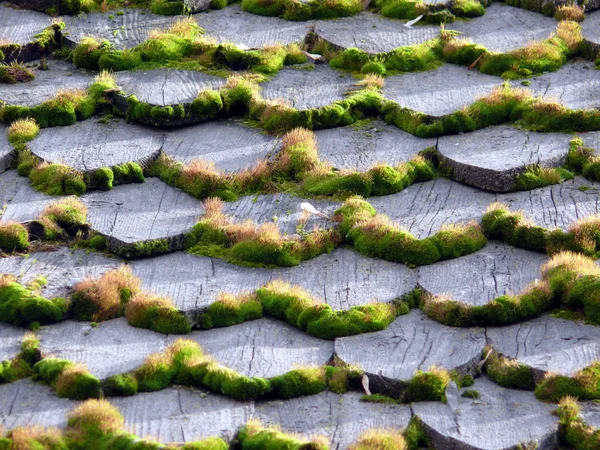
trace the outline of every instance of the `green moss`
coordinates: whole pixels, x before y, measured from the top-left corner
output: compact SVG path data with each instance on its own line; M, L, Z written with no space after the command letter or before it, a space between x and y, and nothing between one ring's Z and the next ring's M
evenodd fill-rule
M83 195L86 191L86 187L82 173L63 164L40 164L32 169L29 175L32 187L49 195Z
M461 397L474 399L478 399L481 397L480 393L476 390L471 390L469 389L462 392Z
M114 375L106 379L102 384L102 388L105 396L126 396L135 395L138 390L138 382L136 378L133 374L117 374L119 375Z
M402 399L403 403L409 403L421 401L440 401L445 398L445 390L450 378L449 374L441 368L427 372L417 371L410 381Z
M109 168L98 168L94 173L92 182L90 183L99 189L104 190L109 190L113 188L114 175L113 171Z
M325 370L317 367L318 368L305 368L292 370L283 375L275 377L270 380L272 385L273 393L277 398L286 399L307 395L313 395L325 390L327 386Z
M509 359L495 352L488 357L485 367L487 375L494 381L500 385L509 388L515 388L531 390L535 389L535 382L533 374L530 368L525 365Z
M299 450L303 449L310 450L328 450L330 446L317 440L309 441L288 435L278 429L274 428L263 427L259 422L251 422L241 429L237 435L237 439L242 450L252 450L265 449L282 450L286 449L293 450Z
M61 373L66 369L74 366L74 363L70 361L51 357L42 359L33 366L34 379L42 381L49 385L53 385L57 380Z
M208 120L216 117L223 108L223 100L218 92L209 90L199 92L198 96L191 104L191 114L197 119L201 121Z
M160 0L153 0L150 2L150 6L152 13L157 14L170 16L183 14L185 11L185 7L184 2L180 1Z
M56 385L56 392L59 397L66 398L73 400L84 400L92 398L98 398L100 395L100 380L85 370L81 370L71 374L63 371L57 380Z
M36 322L43 324L48 324L57 322L62 320L68 308L68 302L62 298L47 299L35 294L29 289L16 282L10 282L0 286L0 318L4 322L19 326L24 326Z
M0 383L12 382L33 375L33 365L39 361L41 356L39 348L39 340L33 335L26 335L21 342L21 348L19 353L11 359L0 362Z
M87 37L82 39L73 51L73 63L79 68L90 70L100 70L99 63L100 57L110 51L110 42L105 40L100 43L92 37Z
M27 229L23 225L16 223L8 223L6 224L0 224L0 250L9 253L16 251L23 251L29 248L29 234Z
M140 165L134 162L130 162L115 166L111 169L114 175L114 182L117 184L142 183L145 181L142 168L141 169Z
M381 394L371 394L369 395L365 395L361 396L360 401L367 402L379 403L388 404L397 404L398 400L392 397Z

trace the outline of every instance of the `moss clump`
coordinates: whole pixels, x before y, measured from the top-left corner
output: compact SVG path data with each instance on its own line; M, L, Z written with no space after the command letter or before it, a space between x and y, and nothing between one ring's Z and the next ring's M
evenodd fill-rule
M34 378L44 382L54 388L60 397L68 398L74 400L83 400L91 398L97 398L100 394L100 381L86 370L84 366L76 364L70 361L56 358L44 358L38 362L33 366Z
M21 145L28 141L34 139L37 135L39 131L39 127L33 118L27 118L25 119L20 119L15 121L9 126L7 130L7 134L9 142L15 146Z
M347 207L346 204L335 213L342 218L342 231L358 251L364 254L396 262L402 262L409 265L423 265L430 264L440 259L461 256L478 250L486 244L486 240L477 224L472 223L446 228L430 238L419 240L409 233L401 230L390 222L387 217L373 214L365 214L363 208ZM358 206L361 201L353 199L350 204Z
M590 426L580 417L581 408L577 403L576 399L571 396L566 396L561 399L555 412L559 419L559 435L560 441L572 448L578 450L592 450L600 446L600 433L597 429Z
M131 298L125 308L125 315L130 325L137 327L149 329L165 334L186 334L191 332L191 326L185 315L172 305L172 300L143 293L138 293Z
M33 323L44 324L49 324L62 320L68 308L68 303L64 298L47 299L36 294L28 288L15 281L14 278L8 275L0 275L0 318L4 322L19 326L25 326Z
M142 168L137 163L133 162L129 162L119 165L115 166L111 169L114 175L114 182L117 184L142 183L145 181Z
M363 10L363 5L360 1L354 0L338 0L327 2L312 0L308 2L302 2L295 0L242 0L242 9L251 13L264 16L281 17L286 20L297 21L304 21L314 19L330 19L355 15Z
M525 365L518 362L519 361L509 359L499 354L492 350L492 352L489 356L485 365L485 369L488 376L494 381L504 387L532 390L535 388L535 380L531 369ZM490 349L486 348L483 352L487 354Z
M8 253L16 251L23 251L29 249L29 234L27 229L22 225L17 223L9 222L10 223L0 224L0 251Z
M219 199L213 198L205 202L207 213L205 217L195 225L186 240L186 245L188 252L221 258L237 264L251 266L292 266L323 253L332 251L339 240L336 230L318 230L311 233L302 240L287 240L281 235L276 224L272 223L267 223L257 227L250 222L239 224L231 223L229 218L221 213L222 203Z
M110 42L105 40L100 43L92 37L84 37L72 52L73 62L77 67L88 70L100 70L99 63L100 57L110 51Z
M592 181L600 181L600 159L593 149L585 147L582 138L574 138L570 144L570 149L567 158L567 167L571 170L582 175L586 178Z
M71 310L76 320L91 320L96 322L115 318L123 315L124 307L134 295L140 292L140 281L135 277L127 266L123 266L118 269L105 272L99 279L88 278L75 285L73 289Z
M22 338L20 352L11 359L0 362L0 383L12 382L33 375L33 365L37 363L41 358L41 354L39 348L39 341L33 333L28 333Z
M34 167L29 174L32 187L49 195L83 195L86 191L86 186L82 173L63 164L51 164L44 162Z
M403 434L398 430L394 430L372 429L362 433L358 440L354 443L350 445L349 450L406 450L409 448Z
M114 375L106 379L102 384L102 389L105 396L126 396L135 395L138 390L138 383L136 377L132 374L117 374L119 375Z
M582 400L595 400L600 398L600 363L596 362L570 376L549 374L539 383L535 389L535 393L536 397L542 400L556 402L567 396Z
M325 438L316 437L311 440L306 440L294 437L285 433L279 429L274 427L264 427L258 420L254 419L248 422L237 434L237 440L240 444L243 450L247 450L263 448L282 449L298 449L325 450L329 450L328 440Z

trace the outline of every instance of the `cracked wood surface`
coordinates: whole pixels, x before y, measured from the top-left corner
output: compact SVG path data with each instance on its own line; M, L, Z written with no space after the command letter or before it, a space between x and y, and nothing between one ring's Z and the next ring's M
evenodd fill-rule
M271 280L281 279L290 283L299 285L335 309L347 309L353 306L370 303L375 300L379 302L388 302L412 290L416 285L416 273L405 266L363 256L349 249L338 249L327 255L323 255L294 267L288 268L264 269L239 267L217 259L195 256L180 252L132 262L132 268L135 274L140 277L144 288L173 299L175 305L188 314L204 309L216 300L218 292L237 294L255 290ZM178 267L177 271L168 270L171 267Z
M199 92L210 89L215 90L225 84L226 80L220 77L190 70L156 69L157 70L117 72L114 76L115 80L119 87L128 95L135 95L139 101L145 102L154 105L164 106L189 103L197 97Z
M386 77L382 93L385 98L398 102L401 106L433 116L440 116L452 113L472 104L478 98L490 94L494 88L502 86L502 78L484 74L478 71L469 70L465 67L458 66L451 64L445 64L438 68L423 72L412 72Z
M22 339L27 331L22 328L20 328L4 323L0 323L0 362L10 360L19 353Z
M146 166L158 156L163 145L164 135L152 128L133 124L126 124L124 120L116 119L104 124L93 118L65 127L57 127L42 129L34 140L27 144L33 154L46 161L53 163L63 163L80 171L89 173L103 167L111 167L130 162L136 162L142 167Z
M435 38L439 36L439 27L434 25L417 26L413 28L404 27L403 22L392 20L370 12L363 12L354 16L329 20L315 21L315 33L321 38L342 49L358 48L372 54L388 52L400 47L420 44Z
M399 317L383 331L335 339L335 353L345 363L361 367L369 376L371 382L394 384L394 380L409 380L417 370L427 371L431 366L443 367L449 370L456 369L460 372L474 374L475 366L480 359L481 352L485 344L484 328L450 328L429 319L420 311L416 310Z
M368 200L379 213L385 214L419 238L424 238L436 233L443 225L472 220L480 221L487 207L492 203L497 201L506 203L512 211L521 210L538 225L551 229L556 228L567 229L569 225L578 219L599 212L598 191L600 184L587 181L579 176L573 180L530 191L496 194L460 184L454 181L441 178L423 183L415 184L396 194L384 197L373 197ZM583 186L587 190L580 190Z
M180 236L191 229L203 212L202 203L182 191L171 187L156 178L148 178L144 183L124 185L107 192L92 191L80 197L88 207L88 221L93 229L113 239L126 243L133 243L156 239Z
M15 155L15 150L9 142L7 136L7 131L8 127L4 124L0 124L0 174L1 174L10 168L13 159ZM3 205L3 198L2 194L5 188L0 189L0 205ZM0 179L0 185L3 185L1 177Z
M37 191L31 187L29 179L18 175L16 170L10 170L0 174L0 205L7 205L0 217L0 223L12 221L25 222L37 218L48 204L56 200L56 198Z
M419 268L419 285L433 295L448 296L451 300L460 301L470 305L483 305L502 295L517 295L531 283L540 277L540 267L549 260L546 255L513 247L499 242L491 242L485 247L476 253L459 258L440 262Z
M238 121L229 119L208 122L192 126L167 130L163 151L177 160L186 163L196 160L206 161L214 164L217 169L229 172L234 172L253 167L260 161L267 159L278 151L280 147L280 140L262 133L256 129L245 126Z
M303 41L311 26L305 22L299 22L287 21L279 18L254 15L243 11L239 5L232 5L222 9L193 15L200 27L205 29L207 38L216 39L219 43L228 42L253 48L259 48L278 43L285 45Z
M457 21L446 25L446 29L459 31L464 34L460 37L471 39L474 43L482 45L490 51L497 52L506 52L523 47L532 41L548 39L555 30L558 22L553 17L547 17L542 14L510 6L503 3L494 3L486 8L486 15L463 21Z
M333 342L316 338L282 321L269 318L263 318L247 322L231 327L219 328L203 331L195 331L185 337L199 343L206 354L215 358L217 362L246 376L268 378L284 374L299 366L322 366L328 363L333 357ZM171 336L169 340L174 341L180 337Z
M546 315L535 319L505 327L491 327L487 329L487 335L490 343L496 351L507 357L516 359L521 363L533 369L537 379L541 379L548 372L570 376L600 359L600 330L597 326L587 325L581 322L556 318Z
M557 71L545 73L537 77L531 78L530 85L525 88L531 91L537 96L542 96L557 101L566 107L574 109L579 109L596 108L600 107L600 70L596 70L593 62L584 60L576 60L567 63ZM519 85L516 82L512 85Z
M23 45L34 41L36 35L52 24L52 18L44 13L23 9L12 8L8 2L2 2L0 5L0 40L10 44L18 44Z
M355 86L356 80L351 75L335 70L326 65L315 65L313 70L308 70L289 68L284 68L270 80L262 84L261 94L265 99L272 100L282 99L295 108L301 110L326 106L338 100L342 100L351 87Z
M443 161L452 171L452 179L489 191L506 192L514 189L517 176L525 171L530 165L538 165L542 167L558 167L565 163L572 135L557 133L539 133L521 130L505 125L485 128L471 133L439 137L438 142L438 151Z
M386 124L379 120L373 120L359 126L354 125L329 129L319 130L315 132L320 160L329 162L338 169L351 169L363 172L368 170L377 164L384 163L393 166L406 161L417 155L420 151L436 145L436 139L430 139L418 138L395 127Z
M435 448L458 450L491 449L504 450L519 448L535 448L541 450L554 449L558 447L557 435L558 427L558 419L552 413L556 405L539 402L532 392L502 388L486 378L477 378L474 385L468 388L479 392L481 397L477 399L458 397L455 405L446 404L439 402L412 403L413 413L423 422L427 434Z
M66 321L43 327L37 334L40 341L40 349L44 355L55 357L85 364L90 372L101 380L110 376L134 370L142 364L148 355L162 351L168 343L168 337L153 331L130 326L124 317L98 323L98 327L92 327L89 322Z
M0 83L0 100L8 104L32 107L40 104L52 98L61 90L77 90L86 89L94 80L94 74L80 70L74 64L50 58L47 62L48 69L42 70L36 67L30 69L36 77L32 81L24 82L20 82L12 84Z
M67 295L69 288L86 277L99 277L102 273L118 267L122 263L119 259L94 252L89 253L82 250L74 250L64 247L55 251L33 252L25 256L10 256L0 259L0 274L11 274L17 277L19 282L27 284L42 274L46 279L48 283L39 290L40 294L48 298L57 297L63 297Z
M108 40L115 48L119 50L136 46L147 39L151 30L167 28L184 16L168 16L156 15L145 9L131 9L125 8L122 15L117 15L112 12L95 12L74 16L62 16L66 26L65 31L69 33L65 40L69 45L74 47L85 37L92 37L99 41ZM112 14L113 18L109 18Z

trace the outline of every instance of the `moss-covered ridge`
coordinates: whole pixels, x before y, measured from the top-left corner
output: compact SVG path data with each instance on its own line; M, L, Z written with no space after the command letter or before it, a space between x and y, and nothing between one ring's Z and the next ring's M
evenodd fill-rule
M65 26L64 22L57 22L45 28L38 34L34 38L32 42L22 45L3 41L0 44L0 63L22 62L26 62L37 59L49 54L60 47L62 32Z
M99 42L92 38L85 38L72 50L73 63L80 68L88 70L99 70L116 71L153 69L159 67L181 67L203 69L247 70L261 74L275 74L286 65L306 62L306 57L295 43L285 46L278 44L255 50L245 50L232 43L217 43L202 36L204 32L192 17L181 19L166 30L153 32L147 40L136 46L125 50L115 50L108 41Z
M581 218L570 225L568 230L555 229L551 230L536 225L521 212L511 212L507 206L501 203L493 203L488 208L482 219L483 232L489 239L500 240L516 247L545 252L551 255L563 251L571 251L594 257L598 257L600 250L600 216L592 215Z
M55 428L47 429L37 426L21 426L0 434L0 448L9 449L20 447L26 449L48 448L70 450L79 450L92 449L105 450L119 448L157 449L166 448L164 444L146 438L142 438L125 430L124 418L118 409L105 400L90 400L80 404L72 409L68 415L68 420L66 430L62 431ZM211 437L202 440L179 445L175 444L169 444L169 448L184 450L226 450L230 447L225 441L218 437Z
M64 242L77 238L86 238L89 234L89 227L87 223L87 207L78 199L74 197L67 197L50 203L39 217L24 224L9 222L0 224L0 253L22 252L28 250L35 241Z
M580 400L600 400L600 390L598 386L600 379L600 363L596 362L568 376L548 373L542 378L533 370L526 365L496 352L491 348L486 348L484 352L489 354L485 364L485 371L492 380L504 387L534 390L536 397L543 401L564 403L560 400L569 397Z
M81 403L69 412L66 430L48 429L37 426L21 426L0 434L0 447L10 449L17 445L23 448L58 448L66 450L81 450L92 448L101 450L118 448L155 449L166 448L165 444L146 438L142 438L126 431L124 418L116 407L106 400L91 399ZM251 419L237 431L234 442L230 444L217 436L183 444L168 444L168 448L183 450L226 450L234 447L246 450L268 448L274 450L329 450L329 440L323 436L315 436L306 438L284 432L279 426L262 424L258 419ZM416 449L426 441L417 419L413 419L405 430L397 429L392 430L372 429L367 430L350 446L350 450L397 450Z
M593 259L574 252L562 252L555 255L542 267L541 280L533 283L517 295L504 295L480 306L474 306L450 299L426 294L420 298L419 304L422 310L431 318L446 325L463 327L474 326L497 326L506 325L534 318L552 309L570 310L581 313L589 323L600 324L600 303L597 299L597 290L600 279L600 272Z
M581 416L581 407L573 396L565 396L560 401L556 413L559 418L559 434L561 442L576 450L591 450L600 447L600 430L588 425Z
M33 374L33 366L42 358L39 349L39 341L33 333L27 333L22 339L19 353L15 355L12 359L0 362L0 383L4 383L16 381L20 379L28 377Z
M47 357L40 360L33 366L33 378L47 384L55 390L60 397L78 400L116 396L128 396L143 392L151 392L161 390L173 385L187 386L205 389L242 401L265 399L286 399L317 394L327 389L340 394L352 389L362 390L361 379L363 372L358 368L338 364L315 367L300 367L271 378L248 377L219 364L209 355L205 354L197 342L179 338L162 352L149 355L141 366L130 372L114 375L102 380L91 374L84 365L76 364L69 360ZM398 401L407 403L419 401L441 401L444 397L445 388L451 377L446 369L433 368L428 372L418 371L411 379L403 382L404 388L400 390Z

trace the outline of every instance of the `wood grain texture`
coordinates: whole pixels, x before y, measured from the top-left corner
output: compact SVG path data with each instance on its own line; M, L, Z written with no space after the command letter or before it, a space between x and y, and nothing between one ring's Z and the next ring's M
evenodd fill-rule
M205 13L195 14L194 16L200 27L205 29L207 37L215 39L219 42L231 42L238 45L244 45L250 48L260 48L277 43L285 45L296 42L302 42L309 30L310 24L306 22L298 22L288 21L275 17L258 16L241 10L240 5L232 5L226 8Z
M557 406L537 401L532 392L501 388L486 378L478 378L474 386L467 388L477 390L481 397L477 399L458 397L459 403L456 409L440 402L425 402L413 404L413 412L423 423L427 434L435 448L457 450L504 450L520 448L534 448L545 450L558 448L557 434L558 428L558 418L551 413Z
M495 3L486 8L486 15L465 21L458 21L448 24L447 29L456 30L464 34L462 37L471 39L475 43L482 45L490 51L497 52L505 52L521 48L533 41L546 39L556 30L557 22L551 17L547 17L542 14L506 5L502 3Z
M496 351L533 369L536 377L541 379L546 373L551 372L569 376L599 360L600 360L600 331L598 327L578 322L556 318L546 315L529 321L505 327L489 327L487 334L490 343Z
M521 130L507 125L485 128L471 133L439 137L438 142L438 149L442 160L451 170L453 179L485 190L499 192L507 192L515 189L517 176L525 171L529 166L536 165L542 167L556 167L561 166L565 163L572 135L557 133L539 133Z
M381 378L390 382L409 380L417 370L428 370L431 366L435 366L467 372L474 372L474 366L480 359L481 352L485 344L484 330L480 328L452 328L444 326L427 318L420 311L416 310L399 317L384 331L336 339L335 344L336 355L345 363L359 365L372 379Z
M214 163L216 168L229 172L235 172L255 166L259 161L267 159L279 151L281 143L279 139L265 134L256 129L244 126L238 120L217 120L188 127L171 129L167 132L163 150L167 154L182 162L187 163L197 159Z
M40 341L40 347L42 354L85 364L93 375L101 379L117 374L132 371L141 365L149 354L160 352L164 349L168 342L167 336L148 330L130 326L125 318L118 318L108 321L102 322L96 327L92 327L89 322L66 321L44 327L38 334Z
M401 22L389 19L370 12L363 12L355 16L331 20L315 21L315 32L319 37L332 44L343 49L358 48L372 54L388 52L400 47L420 44L437 37L439 33L438 27L433 25L419 26L412 28L403 27Z
M472 305L483 305L502 295L518 294L535 280L540 278L540 268L549 259L546 255L539 253L516 248L499 242L491 242L481 250L473 254L419 268L419 285L428 292L435 295L447 295L452 299Z
M135 162L142 167L146 166L158 156L162 147L165 135L155 129L134 124L126 124L124 120L113 120L107 123L100 123L97 119L93 118L67 127L57 127L42 129L36 138L27 144L33 154L46 161L53 163L62 163L85 173L92 173L97 169L104 167L111 167L130 162Z
M439 68L423 72L412 72L386 77L382 94L388 99L398 102L401 106L433 116L439 116L450 114L474 103L477 98L488 95L497 87L502 85L502 78L484 74L478 71L471 71L464 67L446 63Z
M225 84L226 80L220 77L190 70L156 69L157 70L117 72L114 77L119 87L128 95L135 95L139 101L154 105L165 106L192 102L197 96L200 91L211 89L217 89Z
M140 242L148 240L178 236L191 229L203 212L202 203L183 192L169 186L156 178L148 178L144 183L119 186L109 192L91 191L81 197L88 207L88 221L93 229L115 240L126 243Z
M397 128L386 124L379 120L372 120L361 126L349 126L315 131L318 147L318 151L320 159L328 162L338 169L351 169L364 172L378 164L383 163L393 166L406 161L417 155L420 151L436 145L436 139L425 139L416 137Z
M261 93L264 98L271 100L282 99L295 108L302 110L326 106L337 100L341 100L348 91L356 82L351 75L339 72L325 65L315 65L313 70L302 70L290 68L284 68L270 80L263 84Z
M0 83L0 100L8 104L33 107L42 103L54 97L59 90L75 90L86 89L94 80L95 74L79 70L73 63L52 59L48 59L47 64L48 70L40 70L38 67L30 69L36 77L30 82L9 84Z
M243 323L233 327L219 328L203 331L195 331L185 337L199 342L206 354L213 356L219 363L246 376L268 378L283 374L299 366L321 366L327 364L333 356L333 342L323 340L313 337L298 329L282 321L269 318L264 318L257 320ZM177 336L171 336L170 341L177 340Z

